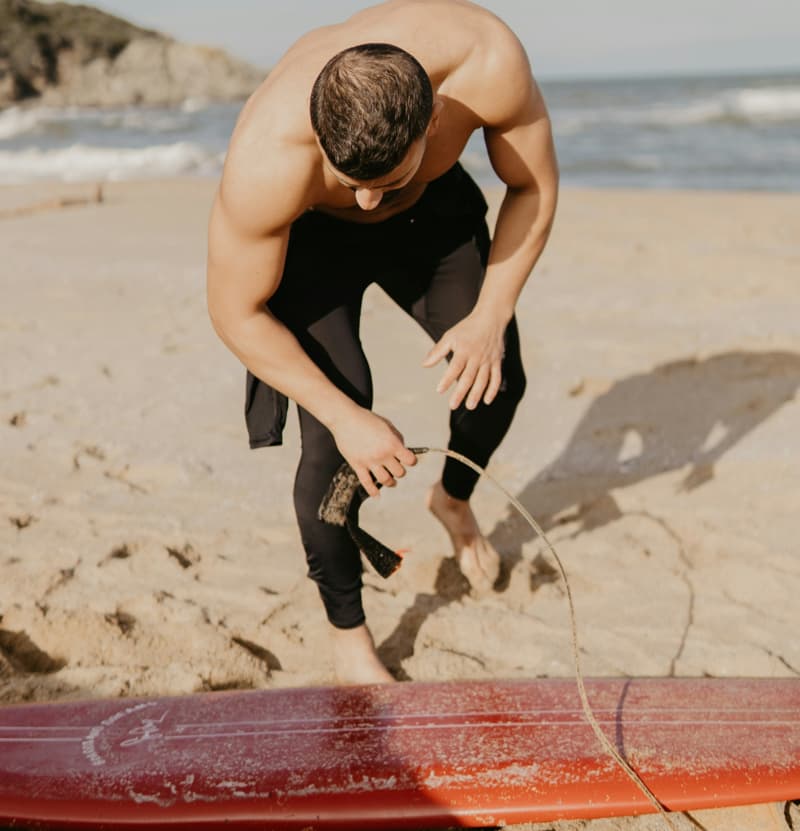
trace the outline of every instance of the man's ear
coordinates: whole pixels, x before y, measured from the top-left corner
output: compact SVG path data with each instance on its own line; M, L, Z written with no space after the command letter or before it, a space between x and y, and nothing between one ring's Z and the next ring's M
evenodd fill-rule
M440 119L440 115L444 107L444 103L440 97L436 96L434 99L431 118L426 132L426 136L430 137L436 134L439 128Z

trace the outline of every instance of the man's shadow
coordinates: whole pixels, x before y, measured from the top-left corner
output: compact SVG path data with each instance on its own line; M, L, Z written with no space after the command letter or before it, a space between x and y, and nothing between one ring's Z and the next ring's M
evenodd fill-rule
M677 360L615 382L590 404L562 452L531 479L517 497L545 531L567 521L579 521L576 535L600 527L622 516L612 492L664 473L688 468L680 487L690 492L714 478L716 462L748 433L796 397L800 384L800 354L788 352L752 352L734 351L706 358ZM463 598L470 590L451 557L442 561L434 593L419 593L392 633L379 647L379 654L401 677L400 662L414 654L416 638L425 620L437 610ZM523 546L536 535L510 504L506 515L487 536L502 555L502 572L494 590L503 591L508 587L511 572L522 557ZM556 573L541 556L530 582L531 592L543 583L557 579Z
M566 521L579 521L576 535L610 523L622 515L612 492L661 474L688 468L679 488L689 492L714 479L716 462L748 433L794 399L800 386L800 354L788 352L752 352L734 351L702 359L677 360L657 366L650 371L617 381L591 403L562 452L530 480L517 497L546 531ZM504 566L498 590L506 588L511 571L521 558L523 545L536 535L510 505L507 516L489 533L489 539L503 554Z

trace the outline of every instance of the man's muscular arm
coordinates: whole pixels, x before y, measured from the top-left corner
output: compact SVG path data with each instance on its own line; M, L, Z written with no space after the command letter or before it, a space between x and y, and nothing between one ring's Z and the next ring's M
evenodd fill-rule
M442 392L456 383L449 402L452 409L466 399L467 408L475 408L480 402L491 403L500 388L504 333L524 284L544 248L552 226L557 201L558 173L550 123L544 102L532 76L525 52L513 34L506 30L500 32L482 66L481 89L491 93L475 110L482 119L487 148L493 168L507 187L495 227L486 275L479 299L470 315L446 333L427 356L424 366L432 366L452 351L453 357L437 389Z
M291 222L304 208L303 164L298 165L297 177L286 176L293 166L284 160L267 190L254 184L229 163L213 207L209 227L207 281L208 310L214 327L221 339L252 373L299 404L330 429L343 456L352 465L370 495L378 494L370 474L381 484L390 484L404 473L403 465L415 464L416 458L404 445L402 437L390 423L359 406L335 386L310 359L291 332L264 306L277 289L282 276ZM269 193L269 201L275 204L266 205L262 194Z

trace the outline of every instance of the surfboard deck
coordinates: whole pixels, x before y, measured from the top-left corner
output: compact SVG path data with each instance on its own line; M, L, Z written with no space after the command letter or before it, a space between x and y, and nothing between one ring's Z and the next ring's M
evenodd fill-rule
M132 829L157 825L228 828L329 829L480 827L531 821L619 816L651 812L652 806L603 749L584 718L574 680L538 680L453 682L210 693L185 697L91 701L0 707L0 824L45 828ZM586 681L593 711L607 735L669 810L688 810L789 800L800 798L800 679L607 679Z

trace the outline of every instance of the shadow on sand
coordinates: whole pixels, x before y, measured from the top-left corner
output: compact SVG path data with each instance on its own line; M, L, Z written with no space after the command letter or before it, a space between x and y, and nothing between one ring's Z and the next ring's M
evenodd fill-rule
M789 352L752 352L734 351L701 359L678 360L657 366L650 371L619 380L590 404L561 453L529 481L516 498L531 512L545 531L567 521L580 523L576 535L592 530L622 516L612 492L668 472L688 468L679 488L692 491L713 479L718 459L795 397L800 386L800 355ZM489 534L490 541L503 552L505 580L522 555L522 546L536 535L509 505L508 515Z
M680 488L689 492L714 478L716 462L749 433L795 397L800 386L800 354L782 351L764 352L733 351L701 359L676 360L618 381L591 402L561 454L539 471L516 496L546 531L565 522L580 522L576 535L602 526L622 516L612 492L664 473L688 468ZM445 605L461 600L470 590L451 558L441 564L434 593L419 593L396 627L378 649L382 659L402 677L401 662L414 654L416 638L425 620ZM522 547L536 535L509 504L507 514L487 536L503 556L503 568L494 590L502 593L508 586L511 572L522 557ZM531 590L557 579L556 571L540 556L531 577Z

